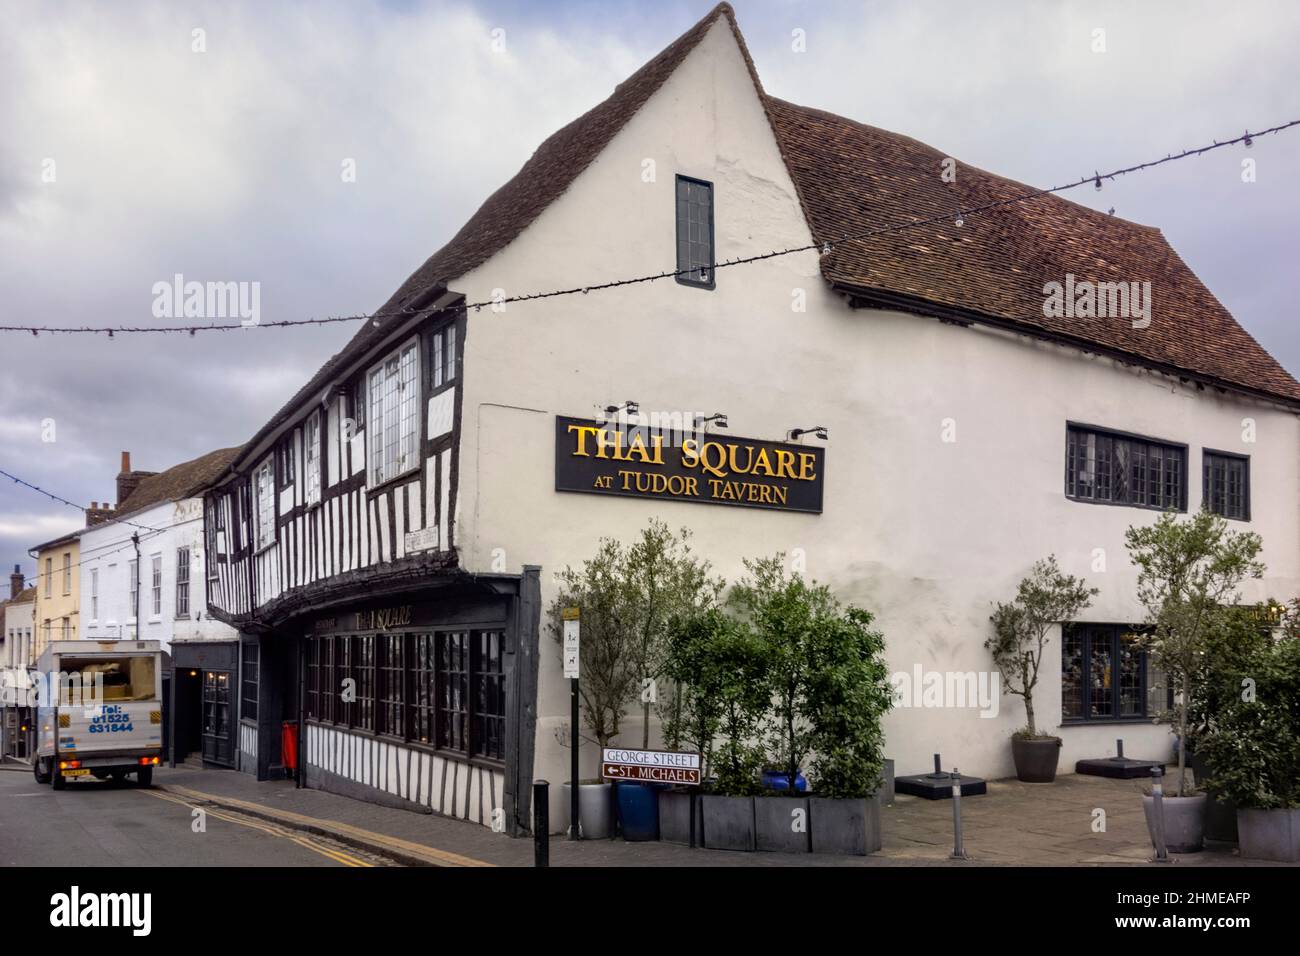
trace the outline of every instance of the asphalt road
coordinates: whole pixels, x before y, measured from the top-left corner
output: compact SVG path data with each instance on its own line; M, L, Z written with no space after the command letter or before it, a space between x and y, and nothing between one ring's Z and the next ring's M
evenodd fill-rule
M36 783L31 772L0 770L0 866L378 866L389 865L383 860L329 840L219 808L187 802L156 788L140 789L131 778L120 787L108 781L71 781L61 793ZM195 809L202 810L203 832L195 832Z

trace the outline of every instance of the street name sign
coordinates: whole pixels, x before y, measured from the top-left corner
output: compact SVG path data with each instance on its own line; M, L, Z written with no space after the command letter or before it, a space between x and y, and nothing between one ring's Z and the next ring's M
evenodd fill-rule
M601 774L602 778L614 780L641 781L682 784L695 786L701 783L701 770L700 755L696 753L633 750L622 748L603 748Z

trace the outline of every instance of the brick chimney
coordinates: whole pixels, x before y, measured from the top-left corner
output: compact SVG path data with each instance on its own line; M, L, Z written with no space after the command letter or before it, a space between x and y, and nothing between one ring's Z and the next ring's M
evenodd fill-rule
M16 597L24 588L24 577L21 571L20 565L15 564L13 573L11 575L10 585L11 593L11 599Z
M101 507L99 502L92 501L90 507L85 510L86 527L91 527L112 519L113 512L111 503L105 501Z
M138 485L144 476L131 471L130 451L121 451L121 468L116 480L117 506L121 506Z

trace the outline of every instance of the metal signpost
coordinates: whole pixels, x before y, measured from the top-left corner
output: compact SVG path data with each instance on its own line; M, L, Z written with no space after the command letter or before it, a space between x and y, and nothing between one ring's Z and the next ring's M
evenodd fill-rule
M561 610L563 625L563 654L564 676L570 680L571 698L571 777L570 840L580 839L579 785L579 719L580 639L580 612L578 607L566 607Z

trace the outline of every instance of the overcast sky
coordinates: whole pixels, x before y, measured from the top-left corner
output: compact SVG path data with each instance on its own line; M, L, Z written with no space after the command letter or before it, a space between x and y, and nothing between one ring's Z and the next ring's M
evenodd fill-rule
M554 131L608 95L614 86L708 11L705 2L564 2L60 3L6 3L0 41L0 325L31 321L59 325L152 323L153 285L171 278L260 282L262 320L356 313L376 308ZM1291 1L1117 3L738 0L738 17L765 87L777 96L916 137L960 160L1036 186L1046 186L1300 117L1296 51L1300 46L1300 5ZM131 450L134 467L154 471L249 438L355 330L350 325L184 336L54 337L0 332L0 467L77 502L112 499L120 450ZM1293 373L1300 373L1296 224L1300 219L1300 128L1255 143L1163 167L1070 197L1162 229L1175 248L1244 326ZM81 525L81 515L7 482L0 484L0 562L34 573L29 547ZM1255 158L1257 181L1243 184L1240 163ZM806 52L791 49L795 29L805 31ZM339 175L346 160L355 161L355 183ZM203 30L206 52L193 52L195 29ZM54 442L41 440L45 420L54 420ZM1104 30L1105 52L1093 52L1097 29Z

